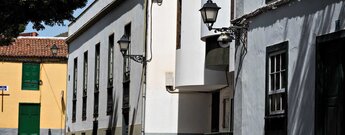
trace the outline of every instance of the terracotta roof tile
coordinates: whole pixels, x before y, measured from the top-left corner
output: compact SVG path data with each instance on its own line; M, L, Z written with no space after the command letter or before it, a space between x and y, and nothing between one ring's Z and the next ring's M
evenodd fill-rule
M55 43L58 48L59 48L57 54L54 58L60 57L64 57L66 58L68 53L67 46L65 42L65 38L58 38L54 37L50 38L40 37L18 37L13 43L7 46L0 46L0 58L1 56L10 57L54 57L53 56L50 49Z

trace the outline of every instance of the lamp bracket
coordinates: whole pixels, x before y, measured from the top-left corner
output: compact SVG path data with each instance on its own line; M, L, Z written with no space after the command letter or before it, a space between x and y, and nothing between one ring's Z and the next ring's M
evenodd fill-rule
M234 33L240 29L245 29L245 27L237 26L232 26L228 27L216 28L212 28L209 30L214 30L215 33L222 32Z
M135 62L142 63L146 63L147 62L144 56L142 55L125 55L123 56L131 59L135 61Z

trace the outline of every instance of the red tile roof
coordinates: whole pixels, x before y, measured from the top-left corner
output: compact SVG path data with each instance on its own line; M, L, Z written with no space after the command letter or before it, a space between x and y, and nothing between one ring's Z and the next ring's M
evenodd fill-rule
M0 57L44 57L49 58L49 57L53 58L52 54L50 49L55 43L58 48L59 48L57 54L54 58L61 57L67 58L68 51L67 49L67 45L65 42L65 38L49 37L18 37L13 43L7 46L1 46L0 44Z

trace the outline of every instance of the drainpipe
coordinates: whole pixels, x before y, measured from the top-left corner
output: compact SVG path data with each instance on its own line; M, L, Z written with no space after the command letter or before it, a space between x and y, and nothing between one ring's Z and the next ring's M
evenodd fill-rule
M145 16L144 17L144 25L145 29L144 38L145 41L144 42L145 58L147 58L148 51L147 46L148 48L148 33L150 32L150 44L151 54L150 59L147 59L145 63L143 65L144 74L143 76L144 79L142 83L144 84L144 88L142 90L142 111L141 126L142 124L141 131L141 135L145 135L145 130L146 108L146 91L147 87L146 82L147 76L146 78L147 70L147 62L151 61L152 59L152 38L152 16L152 2L150 3L149 0L145 0L144 3ZM150 13L150 31L148 29L148 17L149 17L148 13ZM150 8L149 7L150 4Z

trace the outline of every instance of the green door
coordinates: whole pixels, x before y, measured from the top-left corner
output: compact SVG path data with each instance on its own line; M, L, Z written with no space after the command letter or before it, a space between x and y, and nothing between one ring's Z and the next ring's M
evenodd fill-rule
M39 135L40 129L40 104L19 104L19 129L18 134L21 135Z

